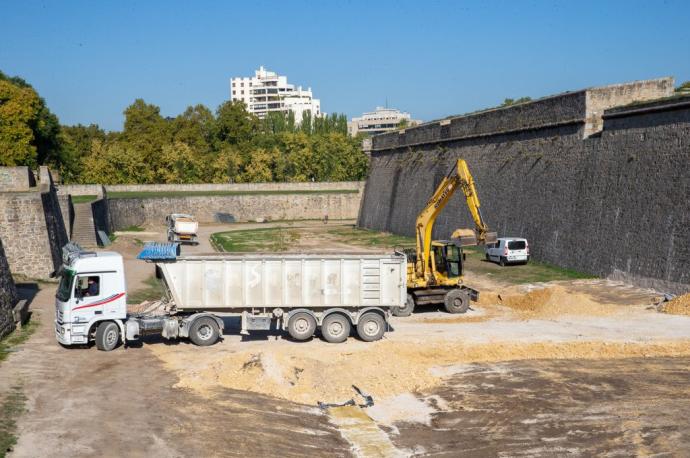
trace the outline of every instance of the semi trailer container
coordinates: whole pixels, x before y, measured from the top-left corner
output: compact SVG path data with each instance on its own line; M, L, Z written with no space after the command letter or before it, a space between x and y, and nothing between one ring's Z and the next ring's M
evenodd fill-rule
M255 330L286 330L294 340L308 340L319 330L324 339L333 343L345 341L353 330L364 341L379 340L389 328L388 321L390 309L404 305L406 298L406 256L401 253L247 254L218 254L179 256L179 245L175 243L148 243L139 255L140 259L155 264L156 275L164 287L165 296L160 307L150 313L128 313L123 259L119 253L84 251L76 244L68 244L63 250L63 265L60 270L60 283L56 296L56 338L62 345L83 345L94 341L99 349L108 350L144 335L157 333L168 339L188 338L198 346L213 345L222 335L226 316L239 316L243 335Z

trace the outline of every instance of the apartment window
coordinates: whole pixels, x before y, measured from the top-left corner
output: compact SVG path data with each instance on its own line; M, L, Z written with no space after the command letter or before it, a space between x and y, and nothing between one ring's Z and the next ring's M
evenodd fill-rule
M244 95L244 90L241 90L241 94Z
M236 91L234 89L232 92L232 95L236 95Z
M244 82L242 82L241 85L241 87L244 87Z

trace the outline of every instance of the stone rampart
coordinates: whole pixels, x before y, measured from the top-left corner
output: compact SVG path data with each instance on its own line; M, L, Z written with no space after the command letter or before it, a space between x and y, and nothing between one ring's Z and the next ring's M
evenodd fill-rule
M337 193L312 193L292 194L287 192L278 194L259 194L142 198L121 198L108 200L109 211L113 229L119 230L136 225L142 226L163 224L166 215L173 213L191 213L202 223L265 220L291 220L320 219L327 215L331 219L353 219L357 218L361 196L359 192Z
M18 300L17 293L5 254L2 242L0 239L0 339L14 330L15 324L12 311Z
M551 113L566 113L562 116L540 116L541 128L515 114L527 112L527 105L493 111L494 115L505 119L477 119L467 116L456 122L469 126L509 126L443 137L440 130L422 142L408 144L412 137L395 133L372 138L372 164L359 217L359 226L412 236L416 217L437 185L460 157L467 161L476 181L484 217L503 236L526 236L530 241L533 256L538 260L607 277L618 278L672 292L690 291L690 109L687 97L639 104L600 112L602 106L611 104L614 96L595 95L606 101L587 107L587 100L592 100L596 90L537 101L533 112L546 113L543 101L566 103L564 108L548 107ZM438 217L434 237L446 239L455 228L473 226L463 199L456 196ZM608 88L626 102L648 99L653 84L633 83L632 89L619 84ZM635 87L642 88L639 100L632 97ZM567 121L576 109L580 112L578 120ZM596 136L590 132L598 122L601 129ZM409 140L390 142L395 135ZM583 96L585 100L585 110L579 105ZM592 120L595 112L601 122Z
M68 240L61 205L52 183L49 172L46 168L42 173L41 185L25 192L0 192L0 237L4 242L5 254L12 273L36 279L48 279L52 277L61 264L61 249Z
M79 185L60 185L58 194L85 195L96 195L101 197L109 192L135 192L139 193L154 192L215 192L220 191L241 192L264 191L326 191L341 190L362 191L365 182L301 182L297 183L235 183L213 184L152 184L130 185L107 185L103 186L95 184Z
M35 178L31 170L25 166L20 166L18 167L0 167L0 192L13 191L26 191L36 186Z

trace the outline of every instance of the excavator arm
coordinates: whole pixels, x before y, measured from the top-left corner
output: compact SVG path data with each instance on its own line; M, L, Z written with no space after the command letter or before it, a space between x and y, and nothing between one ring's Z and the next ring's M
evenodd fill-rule
M473 179L466 162L462 159L458 159L457 163L441 182L416 220L416 250L417 254L416 271L418 276L429 280L432 275L430 261L433 225L438 215L458 188L462 190L475 225L475 243L495 243L497 233L488 231L488 226L481 215L480 204ZM468 236L466 229L458 229L453 233L453 237Z

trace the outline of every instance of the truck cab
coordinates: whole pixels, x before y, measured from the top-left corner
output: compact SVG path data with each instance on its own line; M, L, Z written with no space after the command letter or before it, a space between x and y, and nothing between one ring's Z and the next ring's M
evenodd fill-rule
M116 339L123 335L123 321L127 316L127 301L123 259L120 254L113 252L91 252L72 250L68 246L63 251L63 264L59 272L60 282L56 294L56 308L55 329L57 341L65 345L88 344L101 322L111 322L118 326L120 332L114 332Z

